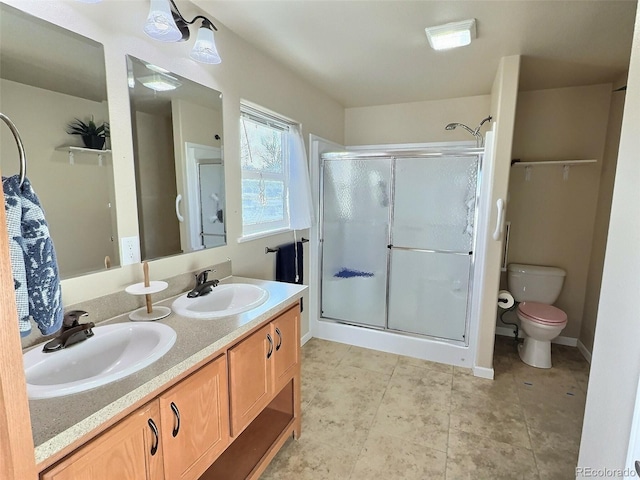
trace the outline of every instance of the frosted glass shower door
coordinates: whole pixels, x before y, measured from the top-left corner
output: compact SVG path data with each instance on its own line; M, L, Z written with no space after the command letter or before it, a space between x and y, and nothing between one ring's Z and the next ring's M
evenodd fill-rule
M392 245L440 251L463 252L469 253L472 249L478 176L478 156L465 157L413 158L397 158L395 168L395 189Z
M391 233L392 243L390 264L388 325L390 329L465 342L475 216L478 172L478 157L444 157L435 158L397 158L395 165L395 192Z
M397 249L393 249L391 255L390 289L389 296L389 328L396 330L459 341L465 341L470 265L471 256Z
M384 328L386 321L387 263L387 249L389 234L389 224L391 160L387 159L352 159L325 160L323 164L322 285L321 308L323 317L352 323Z

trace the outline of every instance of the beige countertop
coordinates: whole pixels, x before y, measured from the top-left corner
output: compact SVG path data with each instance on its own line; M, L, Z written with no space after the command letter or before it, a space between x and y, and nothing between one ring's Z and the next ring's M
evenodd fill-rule
M183 317L174 313L159 321L172 327L177 332L177 339L171 350L151 365L127 377L95 389L63 397L29 401L35 451L36 463L41 463L112 418L139 402L150 394L161 391L165 385L200 362L233 343L244 334L285 308L296 303L308 287L300 285L238 277L228 277L220 283L251 283L266 289L269 293L268 301L259 307L239 315L213 320L200 320ZM101 324L125 322L129 321L127 313L100 323ZM170 306L175 297L156 303Z

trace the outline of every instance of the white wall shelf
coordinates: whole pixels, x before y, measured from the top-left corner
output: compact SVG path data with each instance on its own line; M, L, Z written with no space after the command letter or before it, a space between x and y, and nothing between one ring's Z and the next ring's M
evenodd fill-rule
M104 155L111 155L111 150L106 149L102 150L73 146L60 146L54 150L59 151L67 152L69 156L69 163L73 165L74 163L74 155L78 153L85 154L92 154L98 156L98 162L99 166L103 166Z
M511 163L511 167L518 166L525 167L525 180L529 182L531 173L531 167L546 166L563 166L563 180L568 180L570 168L572 166L578 166L597 163L597 159L592 159L562 160L540 161L522 161L518 159L514 159Z

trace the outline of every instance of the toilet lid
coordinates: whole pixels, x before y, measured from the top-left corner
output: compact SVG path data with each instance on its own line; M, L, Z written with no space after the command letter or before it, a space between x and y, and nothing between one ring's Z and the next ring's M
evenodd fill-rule
M558 308L553 306L534 302L523 302L519 305L518 309L523 316L534 322L551 325L560 324L567 321L567 316L565 312Z

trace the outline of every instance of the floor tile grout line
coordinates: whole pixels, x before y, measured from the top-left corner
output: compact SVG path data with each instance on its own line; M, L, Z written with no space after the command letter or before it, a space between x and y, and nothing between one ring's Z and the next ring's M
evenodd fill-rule
M360 450L357 455L354 463L352 467L348 478L350 479L352 477L358 462L361 456L367 442L371 434L373 425L374 425L383 400L388 388L398 363L399 356L394 366L393 370L387 381L387 383L382 394L371 423L368 428L367 435Z

